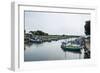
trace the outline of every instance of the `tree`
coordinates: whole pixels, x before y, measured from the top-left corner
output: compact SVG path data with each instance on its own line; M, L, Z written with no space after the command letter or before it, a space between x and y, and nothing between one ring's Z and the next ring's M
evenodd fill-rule
M30 33L32 33L34 35L43 35L47 36L49 34L47 33L46 33L40 30L36 30L38 31L30 31Z
M85 33L86 35L90 35L91 34L90 31L90 21L86 21L85 24L84 28L85 26Z
M33 33L31 34L35 35L35 32L33 31L29 31L29 33Z
M48 35L48 33L46 33L40 30L37 30L36 33L36 35Z

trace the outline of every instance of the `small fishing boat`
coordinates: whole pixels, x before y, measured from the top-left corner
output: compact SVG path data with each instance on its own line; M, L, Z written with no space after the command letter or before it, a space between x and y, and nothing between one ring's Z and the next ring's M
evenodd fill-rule
M80 47L80 45L68 43L63 42L61 46L61 48L65 51L77 52L81 52L81 48L83 47Z

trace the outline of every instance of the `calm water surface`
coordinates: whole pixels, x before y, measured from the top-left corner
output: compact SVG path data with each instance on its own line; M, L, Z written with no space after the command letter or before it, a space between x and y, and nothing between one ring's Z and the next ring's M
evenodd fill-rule
M63 60L78 59L82 59L83 57L83 52L82 54L78 53L75 53L67 51L66 52L62 50L64 49L61 48L61 43L66 40L59 40L59 41L45 42L41 44L33 44L29 46L30 45L25 45L25 49L26 48L24 52L24 61L38 61L53 60Z

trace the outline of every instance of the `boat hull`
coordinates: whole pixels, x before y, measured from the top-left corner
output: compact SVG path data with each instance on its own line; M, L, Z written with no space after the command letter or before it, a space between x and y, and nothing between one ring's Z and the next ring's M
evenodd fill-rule
M81 48L76 47L78 48L66 47L60 47L64 50L62 51L66 51L64 52L68 51L77 53L81 53Z

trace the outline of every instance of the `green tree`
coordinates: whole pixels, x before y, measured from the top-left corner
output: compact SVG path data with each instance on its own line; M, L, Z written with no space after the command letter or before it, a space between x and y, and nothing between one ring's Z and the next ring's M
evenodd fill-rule
M86 35L90 35L91 34L90 31L90 21L86 21L85 24L84 28L85 26L85 33Z
M40 30L36 30L38 31L30 31L30 33L32 33L34 35L48 35L48 33L46 33Z

